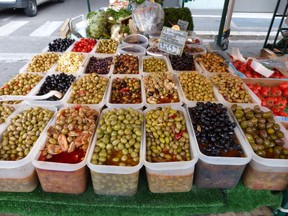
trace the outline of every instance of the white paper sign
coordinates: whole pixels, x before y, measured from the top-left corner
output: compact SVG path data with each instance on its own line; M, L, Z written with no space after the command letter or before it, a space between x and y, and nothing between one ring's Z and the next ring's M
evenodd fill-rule
M177 23L177 24L180 28L180 30L185 31L186 31L189 24L189 22L179 19Z
M251 66L251 68L255 70L258 73L266 77L267 78L271 76L274 72L273 70L270 70L265 67L260 63L254 60L253 60L250 66Z

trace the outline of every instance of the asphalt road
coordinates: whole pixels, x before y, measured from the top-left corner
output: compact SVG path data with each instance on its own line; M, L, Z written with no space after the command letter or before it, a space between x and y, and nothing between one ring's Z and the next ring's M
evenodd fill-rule
M35 54L40 52L54 39L59 37L59 31L63 22L68 18L72 18L82 14L86 15L88 11L86 1L74 0L67 0L63 3L59 3L51 1L39 6L38 11L38 15L35 17L27 17L21 9L14 10L12 9L1 10L0 13L0 85L7 81L16 74L17 74L20 68ZM95 10L99 8L108 6L109 0L91 0L91 9Z

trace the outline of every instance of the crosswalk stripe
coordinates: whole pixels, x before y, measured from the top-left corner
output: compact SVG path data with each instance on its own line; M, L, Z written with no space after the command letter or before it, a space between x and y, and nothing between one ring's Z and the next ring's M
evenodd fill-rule
M46 22L38 28L31 33L30 36L34 36L37 37L41 36L41 37L45 36L49 36L52 35L55 30L61 25L62 25L63 21L48 21Z
M33 56L37 54L38 53L0 53L0 62L3 63L9 63L21 61L25 61L30 60Z
M0 27L0 36L7 36L9 35L15 31L29 22L30 21L10 21L10 22Z

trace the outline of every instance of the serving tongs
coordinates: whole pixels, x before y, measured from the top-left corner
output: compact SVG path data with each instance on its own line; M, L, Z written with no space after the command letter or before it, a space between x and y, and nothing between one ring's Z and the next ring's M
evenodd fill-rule
M58 91L53 90L46 94L37 96L38 95L32 96L15 95L1 95L0 97L0 101L10 101L27 100L41 100L49 98L53 96L54 96L60 99L63 95L62 93Z

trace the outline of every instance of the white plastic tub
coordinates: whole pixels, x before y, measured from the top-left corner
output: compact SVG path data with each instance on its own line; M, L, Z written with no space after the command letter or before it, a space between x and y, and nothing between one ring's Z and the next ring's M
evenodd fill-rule
M132 34L130 35L129 35L123 39L122 44L126 45L129 44L129 45L134 44L139 45L145 48L147 48L148 44L148 38L143 35L139 34Z
M186 121L186 125L187 131L189 135L190 147L191 161L184 161L162 162L154 162L154 163L146 161L146 127L144 130L145 138L142 152L144 153L143 158L144 164L146 171L149 189L153 193L189 192L192 188L192 185L195 165L198 159L198 157L194 147L192 143L196 143L195 136L192 135L191 130L189 126L188 119L186 112L184 108L180 106L170 106L174 110L178 110L182 112ZM149 111L154 108L147 108L145 111L145 115Z
M114 64L113 57L116 55L110 54L104 55L94 54L96 53L92 54L92 53L88 55L87 60L84 65L83 68L83 73L81 74L88 74L87 72L87 68L90 62L90 60L93 56L94 57L98 59L100 59L111 58L112 56L112 62L109 69L108 67L107 69L108 73L106 74L100 74L96 73L100 76L106 77L109 78L111 76L114 69Z
M207 51L206 47L202 45L187 44L186 44L184 48L183 52L190 55L194 55L194 56L202 54L205 54ZM187 51L185 52L185 47L187 46L189 48L199 48L203 50L199 52L187 52Z
M287 190L288 186L288 159L280 159L264 158L259 156L254 152L247 139L242 129L241 130L242 136L246 142L249 149L252 154L252 159L245 171L243 175L243 182L245 186L251 189L260 190L275 190L279 191L283 190ZM279 124L281 130L284 134L284 143L285 141L284 147L288 149L288 134L285 128L281 123L276 120L275 122ZM241 104L240 106L244 108L252 108L256 105L250 104ZM270 111L267 107L260 106L261 110L267 112L265 111ZM241 127L233 114L233 117L237 123L238 127Z
M40 144L48 128L48 126L53 119L52 117L40 135L27 156L22 159L14 161L0 161L0 191L13 192L30 192L36 189L38 183L38 179L35 170L34 166L32 164L32 159L39 150L40 148ZM5 124L5 128L7 128L13 118L20 113L26 110L31 107L26 105L17 109L7 120ZM42 107L50 110L54 112L54 117L57 109L52 107ZM0 135L0 140L2 140L3 131Z
M192 101L187 98L184 91L182 87L182 85L180 81L180 77L181 73L186 73L184 72L180 72L177 76L177 80L179 88L180 93L183 101L186 105L191 105L192 107L195 103L194 102L196 101ZM216 88L212 83L210 80L213 90L213 94L216 102L217 100L217 99L215 95L215 88ZM204 76L203 75L199 73L199 75L200 75ZM204 77L208 79L210 78Z
M140 144L140 151L139 155L140 159L138 164L135 166L124 166L102 165L96 165L91 163L91 161L96 143L97 139L97 134L95 134L90 151L89 152L87 160L87 166L89 167L91 174L94 191L96 194L103 195L131 196L133 196L137 191L138 185L139 171L143 165L142 154L144 142L144 133L142 133L142 138ZM100 119L102 118L103 114L112 108L106 108L101 114ZM142 132L143 130L143 123L142 125ZM138 112L142 113L139 109Z
M110 85L110 79L108 77L102 76L106 79L108 79L108 80L105 92L104 93L101 100L98 104L81 104L84 105L91 105L95 108L100 109L105 105L106 97L107 97L108 89ZM69 103L69 100L71 96L74 91L72 85L67 92L65 97L64 104L68 105L72 105L74 104ZM84 74L86 75L82 75L77 78L74 82L76 83L81 79L88 75L91 75L89 74ZM99 95L93 95L96 97ZM81 97L79 94L78 98ZM87 89L84 90L88 91ZM75 106L76 104L74 103ZM82 103L77 103L80 104Z
M145 56L146 54L146 49L142 46L135 44L122 44L118 46L117 53L120 54L130 54L140 56Z
M96 53L100 56L106 57L108 55L115 55L117 54L117 50L119 45L119 43L117 43L117 49L116 47L115 52L110 53L106 53L102 52L100 53L98 49L99 45L100 47L102 43L101 41L107 41L111 39L100 39L99 41L98 39L96 46L94 50L95 52Z
M141 79L142 78L141 75L126 75L122 74L124 75L113 75L111 78L110 84L108 88L108 91L106 97L106 103L107 107L112 108L128 108L130 107L136 109L143 108L145 104L145 96L144 87L143 83ZM117 78L121 79L125 78L132 79L134 78L140 81L141 89L141 103L135 104L129 103L124 103L120 104L112 103L110 102L112 90L112 88L114 80L119 79Z
M235 136L237 141L241 146L244 153L244 157L230 157L212 156L208 156L202 153L199 147L198 142L196 142L194 147L196 150L199 159L196 165L194 184L198 187L207 188L228 188L235 187L238 183L246 166L251 160L251 152L243 138L238 127L236 127L234 131ZM191 117L189 112L189 108L196 106L197 102L191 102L186 108L189 115L189 120L192 132L192 136L196 138ZM233 120L229 112L227 112L230 120L233 121Z
M135 70L138 69L138 73L115 73L116 68L116 64L118 63L116 59L119 56L121 56L121 53L120 55L116 55L114 58L114 65L113 70L111 74L112 75L133 75L131 74L137 75L141 75L141 73L140 69L141 71L142 59L140 58L141 57L134 54L124 54L126 53L122 54L123 55L127 55L135 57L138 59L138 67L134 67L133 69ZM124 67L128 64L130 64L130 62L125 62L125 64L121 63L122 68L124 65Z
M167 103L167 102L162 103L158 103L154 104L155 103L149 103L149 101L147 101L147 86L145 84L145 79L149 78L147 77L149 76L153 76L153 74L146 76L141 80L143 80L144 94L144 102L146 107L148 107L152 108L153 107L164 106L177 105L181 106L182 104L182 96L179 90L179 84L177 80L177 79L174 74L171 74L172 78L172 82L176 85L176 89L178 96L179 101L178 102L170 103L172 102Z
M86 165L88 153L90 148L93 137L94 132L93 130L90 140L89 144L86 151L85 158L80 162L75 164L54 162L46 161L40 161L38 160L41 154L40 150L44 148L46 143L47 137L46 132L43 136L40 144L39 142L39 149L32 159L32 163L36 169L42 188L46 192L63 193L74 194L78 194L82 193L86 190L88 178L88 174ZM50 126L55 125L56 119L55 117L52 122L48 125ZM58 112L69 107L74 107L74 105L66 106L60 109ZM95 109L98 113L98 118L94 125L96 125L98 120L100 111ZM93 109L93 107L89 107Z
M156 73L158 72L144 71L144 61L147 59L153 58L160 59L164 61L165 61L167 69L167 70L163 72L173 71L171 70L173 70L171 66L169 58L168 58L165 56L144 56L143 58L142 56L141 62L140 69L142 73L143 76L146 76L152 73Z
M65 93L60 100L53 101L45 100L25 100L26 103L31 105L38 106L43 106L41 105L48 106L52 106L59 107L64 104L67 99L68 93L70 89L71 91L72 82L71 85L67 91ZM38 92L39 92L47 77L52 75L53 74L49 74L45 76L35 88L31 96L36 96ZM75 78L74 83L75 81L77 76L73 75Z

